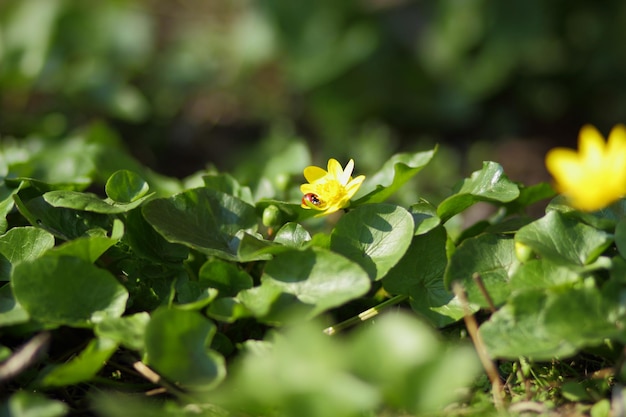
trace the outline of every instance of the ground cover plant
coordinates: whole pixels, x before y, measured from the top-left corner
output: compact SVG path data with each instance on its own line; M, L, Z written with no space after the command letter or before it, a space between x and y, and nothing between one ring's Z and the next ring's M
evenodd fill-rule
M406 206L393 199L437 156L438 148L394 155L375 172L360 172L357 159L314 166L306 144L293 140L257 164L254 179L244 183L228 173L207 169L183 180L160 176L130 158L115 133L104 124L92 124L59 142L32 138L0 143L1 202L0 269L0 381L4 398L0 415L196 416L422 416L560 414L602 416L621 415L623 401L626 273L626 228L624 194L626 131L621 125L611 131L608 142L590 125L581 130L580 152L558 149L547 157L559 196L548 183L525 185L511 181L497 162L486 161L436 205L421 198ZM477 203L493 206L491 217L463 227L455 220ZM533 219L525 213L529 205L546 202L545 215ZM577 175L587 181L583 189L567 180Z

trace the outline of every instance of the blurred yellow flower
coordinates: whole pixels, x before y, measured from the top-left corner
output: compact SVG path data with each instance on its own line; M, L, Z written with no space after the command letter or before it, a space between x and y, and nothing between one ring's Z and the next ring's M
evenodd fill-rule
M327 170L314 166L309 166L304 169L304 176L308 183L301 185L300 189L304 195L301 206L306 209L314 209L322 212L318 216L332 213L346 207L350 204L350 200L357 192L366 176L362 175L355 178L350 177L354 168L354 161L351 159L343 170L338 160L330 159L327 166Z
M626 195L626 127L620 124L615 126L610 132L607 143L596 128L590 125L584 125L579 134L579 151L563 148L552 149L546 156L546 167L554 178L556 190L566 196L574 208L585 211L596 211L605 207Z

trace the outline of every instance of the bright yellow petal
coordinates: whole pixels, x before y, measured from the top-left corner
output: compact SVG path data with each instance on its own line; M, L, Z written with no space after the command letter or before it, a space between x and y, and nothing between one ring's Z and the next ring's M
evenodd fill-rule
M315 166L309 166L304 169L304 176L307 181L311 183L316 181L324 177L328 174L327 171L326 171L319 167Z
M581 167L579 155L573 150L565 148L556 148L549 151L546 157L545 163L548 170L557 183L557 187L561 190L570 186L574 186L580 181L583 174Z
M351 180L346 186L346 194L348 199L351 199L356 193L365 179L365 175L361 175Z
M354 160L350 159L342 173L339 179L339 182L344 185L347 185L351 178L351 175L354 168Z
M593 125L586 125L581 128L579 136L579 151L580 157L586 165L592 165L601 164L606 144L604 138L598 130Z
M339 181L343 173L343 170L340 163L336 160L336 159L332 158L328 160L328 173L330 177Z
M618 123L611 131L608 138L607 148L607 152L609 155L622 154L626 153L626 126Z
M304 194L312 193L317 194L317 188L315 185L306 183L308 184L302 184L300 187L301 192Z

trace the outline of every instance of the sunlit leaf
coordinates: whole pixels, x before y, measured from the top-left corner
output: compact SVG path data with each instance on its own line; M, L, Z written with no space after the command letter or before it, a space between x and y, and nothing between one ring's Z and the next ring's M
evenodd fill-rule
M237 198L221 192L205 188L199 188L186 191L170 198L153 200L144 205L143 210L144 217L154 228L170 242L179 243L208 254L236 261L239 242L235 237L239 230L254 230L257 225L257 219L254 207Z
M460 213L474 204L480 201L484 201L498 203L506 203L514 200L519 196L520 192L518 186L507 178L501 166L494 162L484 162L482 170L473 172L470 177L462 181L457 187L455 194L447 198L438 206L437 211L438 216L445 222L453 216Z
M392 294L401 294L410 296L410 303L413 310L424 316L435 325L441 327L456 321L462 317L464 313L462 307L456 298L444 285L443 276L447 262L446 247L447 236L444 227L438 227L425 234L413 237L410 247L400 261L389 272L382 282L385 290Z
M132 203L145 196L149 189L149 186L147 182L137 174L128 170L119 170L112 174L107 181L105 187L106 195L113 201L117 203Z
M366 203L375 203L384 201L403 186L409 180L426 166L437 152L436 146L433 150L422 152L396 154L389 159L378 172L371 176L367 176L353 203L355 205L360 205Z
M88 212L59 207L54 207L48 203L41 197L34 198L24 204L18 196L14 196L15 202L23 216L34 226L38 226L48 231L57 237L68 240L87 235L107 235L113 224L112 218L105 214Z
M509 283L511 277L520 264L515 254L513 239L493 234L483 234L466 240L461 243L452 256L445 272L444 279L447 288L451 287L452 283L457 282L461 283L467 292L469 301L483 307L489 307L488 296L496 306L505 301L511 291ZM483 293L477 278L481 281L487 294Z
M40 256L46 251L54 246L55 241L53 235L39 228L31 227L15 227L0 237L0 252L13 266L22 261L26 261L34 259ZM5 271L0 270L0 280L8 280L9 276L4 274Z
M115 201L107 201L102 199L94 194L74 191L57 190L45 193L43 196L46 202L55 207L59 207L96 213L111 214L117 214L129 211L139 206L152 195L146 195L131 202L125 203L119 203ZM119 194L118 198L126 198Z
M567 217L556 211L551 211L540 219L520 229L515 236L516 241L528 246L541 256L559 264L573 267L586 265L595 260L612 242L611 236L607 233Z
M339 306L366 293L370 287L370 280L367 274L360 266L338 254L329 251L315 248L301 251L293 250L276 255L266 266L262 278L263 282L279 288L286 293L294 295L303 303L313 306L309 315L313 316L333 307Z
M413 218L406 210L400 207L387 204L371 204L354 209L342 216L331 233L331 250L344 256L360 265L369 275L372 280L379 280L400 260L410 245L413 234Z
M413 217L415 225L415 235L418 235L426 233L433 229L441 223L441 221L437 214L436 208L431 204L425 200L421 199L418 203L414 204L409 207L409 211Z

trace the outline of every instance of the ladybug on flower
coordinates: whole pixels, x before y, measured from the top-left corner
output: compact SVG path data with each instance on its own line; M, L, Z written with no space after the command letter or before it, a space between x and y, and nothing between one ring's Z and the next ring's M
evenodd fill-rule
M330 159L327 166L327 170L316 166L309 166L304 169L304 176L308 183L302 184L300 188L303 194L301 207L320 211L319 216L330 214L349 206L350 200L356 193L365 179L365 175L360 175L353 179L351 175L354 168L354 161L351 159L343 169L341 165L336 159Z

